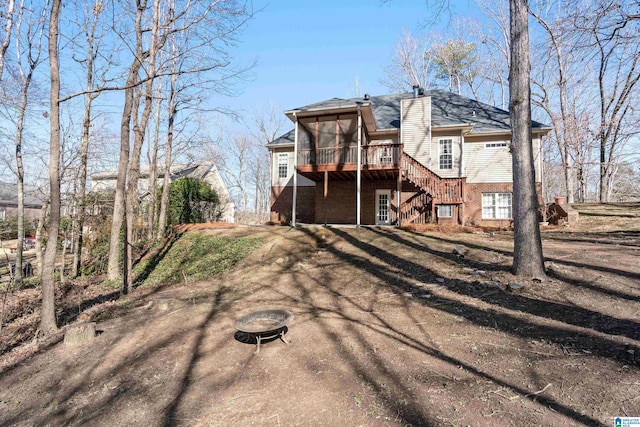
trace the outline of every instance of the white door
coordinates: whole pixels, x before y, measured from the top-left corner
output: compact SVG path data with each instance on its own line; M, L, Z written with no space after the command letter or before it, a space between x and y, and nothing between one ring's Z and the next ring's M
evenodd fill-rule
M390 208L391 194L391 190L376 190L376 202L375 206L376 212L376 225L387 225L391 224L391 212Z

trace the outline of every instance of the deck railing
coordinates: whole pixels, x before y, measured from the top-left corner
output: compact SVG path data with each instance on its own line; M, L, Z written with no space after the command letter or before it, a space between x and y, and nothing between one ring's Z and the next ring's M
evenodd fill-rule
M403 177L428 193L439 203L463 203L464 182L465 178L443 178L432 171L410 156L404 153L402 160L402 171Z
M311 149L298 149L298 165L322 165L357 164L357 147L338 147ZM362 147L362 165L368 167L382 167L399 168L402 149L402 144L370 144Z

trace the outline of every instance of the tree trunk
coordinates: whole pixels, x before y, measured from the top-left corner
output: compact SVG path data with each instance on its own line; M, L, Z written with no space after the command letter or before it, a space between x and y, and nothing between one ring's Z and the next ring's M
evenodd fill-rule
M607 142L604 136L601 136L600 145L600 168L599 197L600 203L605 203L609 202L608 195L609 195L608 180L608 170L606 158Z
M514 250L513 271L517 276L536 277L545 277L544 264L537 212L538 205L537 201L531 131L531 110L530 67L528 25L528 8L526 0L510 0L510 24L511 54L509 78L510 100L510 117L512 126L513 188Z
M129 166L131 121L134 99L134 87L138 80L138 73L146 56L142 52L142 33L141 26L143 6L138 4L136 15L136 55L130 67L126 83L125 98L120 128L120 150L112 221L108 259L107 278L113 281L117 280L120 275L119 254L120 234L125 217L125 193L127 173ZM128 250L125 241L124 251ZM127 262L125 256L122 262Z
M154 0L153 16L149 54L148 77L143 93L139 93L135 100L133 111L134 116L134 142L129 165L127 189L125 246L127 247L126 256L123 260L126 264L126 272L124 294L131 288L133 280L132 276L133 262L131 250L135 241L134 235L136 220L139 214L138 203L138 185L140 173L140 164L141 152L152 108L153 92L153 78L155 74L156 54L158 46L158 33L160 1ZM143 112L139 121L137 116L142 94L145 98ZM141 32L139 38L143 38ZM136 31L142 32L140 28Z
M60 217L60 178L59 173L60 151L60 104L59 100L60 84L58 49L59 17L62 0L52 0L52 4L49 22L49 39L48 44L50 71L50 139L49 171L50 191L50 216L47 243L43 261L42 274L42 304L40 330L43 334L47 335L57 331L55 312L55 280L54 275Z
M32 63L28 72L24 77L21 90L15 140L16 152L17 182L17 208L18 210L17 215L18 239L16 247L16 253L14 281L19 289L22 285L22 268L24 237L24 172L22 154L22 145L24 125L24 121L28 100L28 92L32 77L35 64Z
M151 155L149 158L149 182L150 202L148 214L147 233L147 239L150 241L154 240L156 227L157 217L156 213L158 200L156 183L157 179L158 161L158 151L160 127L160 119L161 115L160 111L161 103L161 99L159 95L156 104L156 112L153 145L151 149ZM161 81L158 85L160 94L162 88Z
M42 271L43 261L42 238L44 227L48 213L49 201L48 196L43 203L40 213L40 217L37 224L35 235L35 241L36 263L37 264L36 271L36 275L42 282Z
M74 278L78 276L81 267L83 240L83 231L86 212L86 187L88 155L91 121L91 116L92 102L95 96L88 92L85 96L82 139L80 149L80 161L78 190L76 194L76 208L77 206L76 219L74 222L74 246L72 270L71 274ZM92 90L94 85L93 80L94 41L95 29L97 20L97 16L92 25L92 29L88 38L86 88L88 91Z
M176 84L177 80L176 67L176 62L174 58L172 66L172 73L171 78L168 111L168 122L167 137L165 155L165 169L163 183L163 188L160 206L160 210L158 220L157 240L161 240L164 236L167 221L166 216L169 196L170 174L170 168L172 161L172 150L174 123L177 112L176 101ZM172 46L172 52L175 50Z

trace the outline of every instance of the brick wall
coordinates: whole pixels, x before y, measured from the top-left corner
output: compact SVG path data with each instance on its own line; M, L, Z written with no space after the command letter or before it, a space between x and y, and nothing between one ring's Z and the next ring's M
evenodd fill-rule
M356 200L356 181L329 181L326 201L325 201L323 184L316 186L315 197L315 219L319 223L339 224L353 224L357 223ZM397 217L397 182L393 180L376 181L370 180L363 180L361 190L361 225L373 225L376 221L375 205L376 201L376 190L385 189L391 190L391 223L395 224ZM401 200L405 201L418 190L411 184L403 182Z
M506 227L512 226L512 219L482 219L482 193L497 193L502 192L513 193L513 183L508 183L486 183L466 184L466 190L465 203L463 209L463 224L472 224L485 226ZM536 188L538 199L538 203L542 204L541 189L541 183L536 183Z
M329 181L327 199L323 197L324 191L322 183L314 187L298 187L297 220L304 223L356 224L356 181ZM461 215L461 224L472 224L499 227L508 227L512 225L512 219L482 219L482 193L514 192L512 183L495 183L473 184L466 183L465 206L453 206L453 218L439 218L438 223L458 223ZM361 224L366 225L375 224L375 190L380 189L391 189L391 219L394 224L396 220L396 180L370 181L364 180L362 184L361 201ZM293 191L292 187L272 187L272 197L271 220L275 222L284 222L290 220L291 214ZM409 183L403 183L402 192L402 201L407 200L417 189ZM541 201L541 190L540 183L536 183L539 202Z
M274 222L287 222L291 219L293 198L293 187L290 186L286 187L271 187L271 206L270 219ZM314 208L314 201L315 187L298 187L297 196L297 202L296 217L297 221L304 223L315 223Z

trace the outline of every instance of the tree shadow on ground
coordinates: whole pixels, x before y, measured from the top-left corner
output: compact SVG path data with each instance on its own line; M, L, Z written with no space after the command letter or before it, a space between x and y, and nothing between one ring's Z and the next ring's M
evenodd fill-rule
M132 287L134 289L138 287L143 283L171 250L175 243L183 236L184 232L181 232L174 230L170 237L166 239L162 247L158 251L153 254L143 270L135 276L134 282Z
M519 295L496 293L479 283L447 279L429 301L402 296L405 292L424 293L415 281L433 281L441 275L431 269L393 253L394 244L427 252L439 259L453 261L450 254L439 251L429 252L428 245L406 239L409 234L362 230L357 237L341 230L329 228L321 231L337 238L328 244L317 232L307 229L288 237L307 248L303 252L295 247L289 252L279 251L276 256L286 259L274 276L274 283L261 283L237 293L225 286L217 287L198 297L197 305L208 304L199 314L182 349L185 365L174 373L170 387L161 385L169 399L152 423L168 426L188 421L179 419L187 394L200 379L197 368L207 356L225 357L222 351L232 337L223 337L215 346L205 347L206 336L223 314L230 311L234 305L261 291L269 291L273 298L260 300L263 304L287 302L305 309L326 335L334 344L336 351L351 369L354 377L363 381L382 403L389 414L396 414L395 422L406 425L440 425L436 408L418 404L419 398L405 378L399 376L388 362L387 356L376 351L376 339L383 337L441 362L451 368L510 390L524 400L548 407L578 423L586 425L602 425L599 421L556 399L535 393L506 379L499 378L441 348L429 339L427 331L421 326L422 335L412 335L402 326L392 324L374 309L374 305L385 304L383 292L390 292L405 302L397 310L403 310L416 323L420 323L409 313L409 304L416 301L432 309L462 317L472 324L526 339L547 340L577 351L587 350L597 356L628 364L623 347L617 342L602 336L603 333L616 333L614 328L601 333L594 325L591 331L569 329L578 320L572 313L563 317L560 312L564 306L556 303L550 313L529 313L554 323L544 325L516 315L523 307L541 302ZM64 389L66 378L61 378L49 385L47 392L51 397L45 407L23 407L8 417L0 417L5 425L34 419L36 424L96 424L111 411L141 399L153 399L153 388L144 381L149 358L181 340L187 332L177 330L162 337L144 337L150 341L137 343L135 350L105 370L102 362L114 357L115 347L126 338L124 333L83 371L73 387ZM383 284L374 288L375 298L371 301L347 294L334 287L330 266L319 270L315 278L303 268L295 268L295 264L311 256L319 248L329 253L336 264L347 264L380 280ZM221 393L232 386L253 356L247 355L245 360L239 360L233 372L215 375L207 385L212 392ZM91 391L95 381L104 381L105 392L84 400L80 411L69 412L77 397ZM278 287L276 274L289 274L294 277L298 293L293 294ZM473 306L450 295L475 298L492 305L489 310ZM345 330L338 330L320 317L328 313L345 322ZM332 297L328 304L318 304L313 298L318 289L324 290ZM352 342L366 350L370 361L364 364ZM361 255L340 250L336 242L343 246L344 242L358 249ZM124 380L113 389L108 388L109 379L119 375ZM142 334L144 325L134 325L126 334ZM602 320L598 313L582 310L579 315ZM69 373L82 364L76 360L69 362ZM624 328L633 326L626 320L619 324ZM199 413L188 413L194 421ZM362 331L374 333L374 337L367 336ZM207 407L197 408L204 414ZM305 241L298 234L311 238ZM404 395L409 400L402 404Z
M477 325L492 328L523 338L541 340L550 340L565 347L579 351L587 351L602 357L625 363L629 362L626 351L629 347L592 333L567 330L562 326L540 325L499 311L483 310L450 298L436 297L423 304L460 316ZM339 229L332 228L330 231L364 252L367 257L358 257L346 254L329 245L328 250L346 262L364 269L399 291L425 292L407 278L398 277L397 273L384 266L371 261L377 259L382 260L395 268L405 268L414 272L413 277L419 280L429 280L439 276L434 272L410 261L402 259L380 247L389 247L382 242L378 247L364 242ZM524 398L534 401L541 402L556 411L576 421L590 425L601 425L598 421L551 398L533 396L521 387L499 379L439 350L430 348L389 324L385 324L386 332L377 332L402 337L397 339L403 343L453 365L462 367L473 374L510 389ZM519 311L534 303L540 308L539 302L519 296L498 294L492 298L485 297L486 302L512 310ZM473 283L461 281L454 281L443 286L449 290L465 296L482 297L489 290ZM558 312L575 307L558 307L539 313L532 313L559 322L578 323L578 318ZM607 329L608 334L617 332L627 335L637 336L628 329L638 325L634 322L626 321L615 323L619 319L607 318L616 326ZM583 309L581 315L596 318L609 317ZM394 236L397 242L403 244L409 243L399 236ZM372 230L383 238L389 238L389 234ZM384 323L383 319L373 314L379 321ZM596 328L599 326L593 322L591 326ZM351 301L353 305L358 305L357 301ZM426 414L424 420L429 425ZM407 245L414 248L415 243ZM637 352L639 348L632 347ZM356 371L361 369L355 366Z
M579 268L585 268L596 271L620 276L640 281L640 274L633 272L614 268L571 261L555 257L549 257L545 256L545 261L551 261L555 264ZM454 245L462 244L468 247L481 250L486 250L496 252L508 257L513 257L513 252L504 250L494 249L488 246L484 246L476 243L465 242L461 242L457 240L449 239L440 236L428 235L430 239L436 240ZM637 300L638 297L607 289L595 287L586 282L575 281L575 284L584 288L598 291L609 294L612 296L633 300ZM508 267L498 266L484 265L484 267L503 270L508 270ZM435 254L437 253L427 248L423 249ZM407 233L419 234L411 231ZM420 247L414 244L414 248Z

